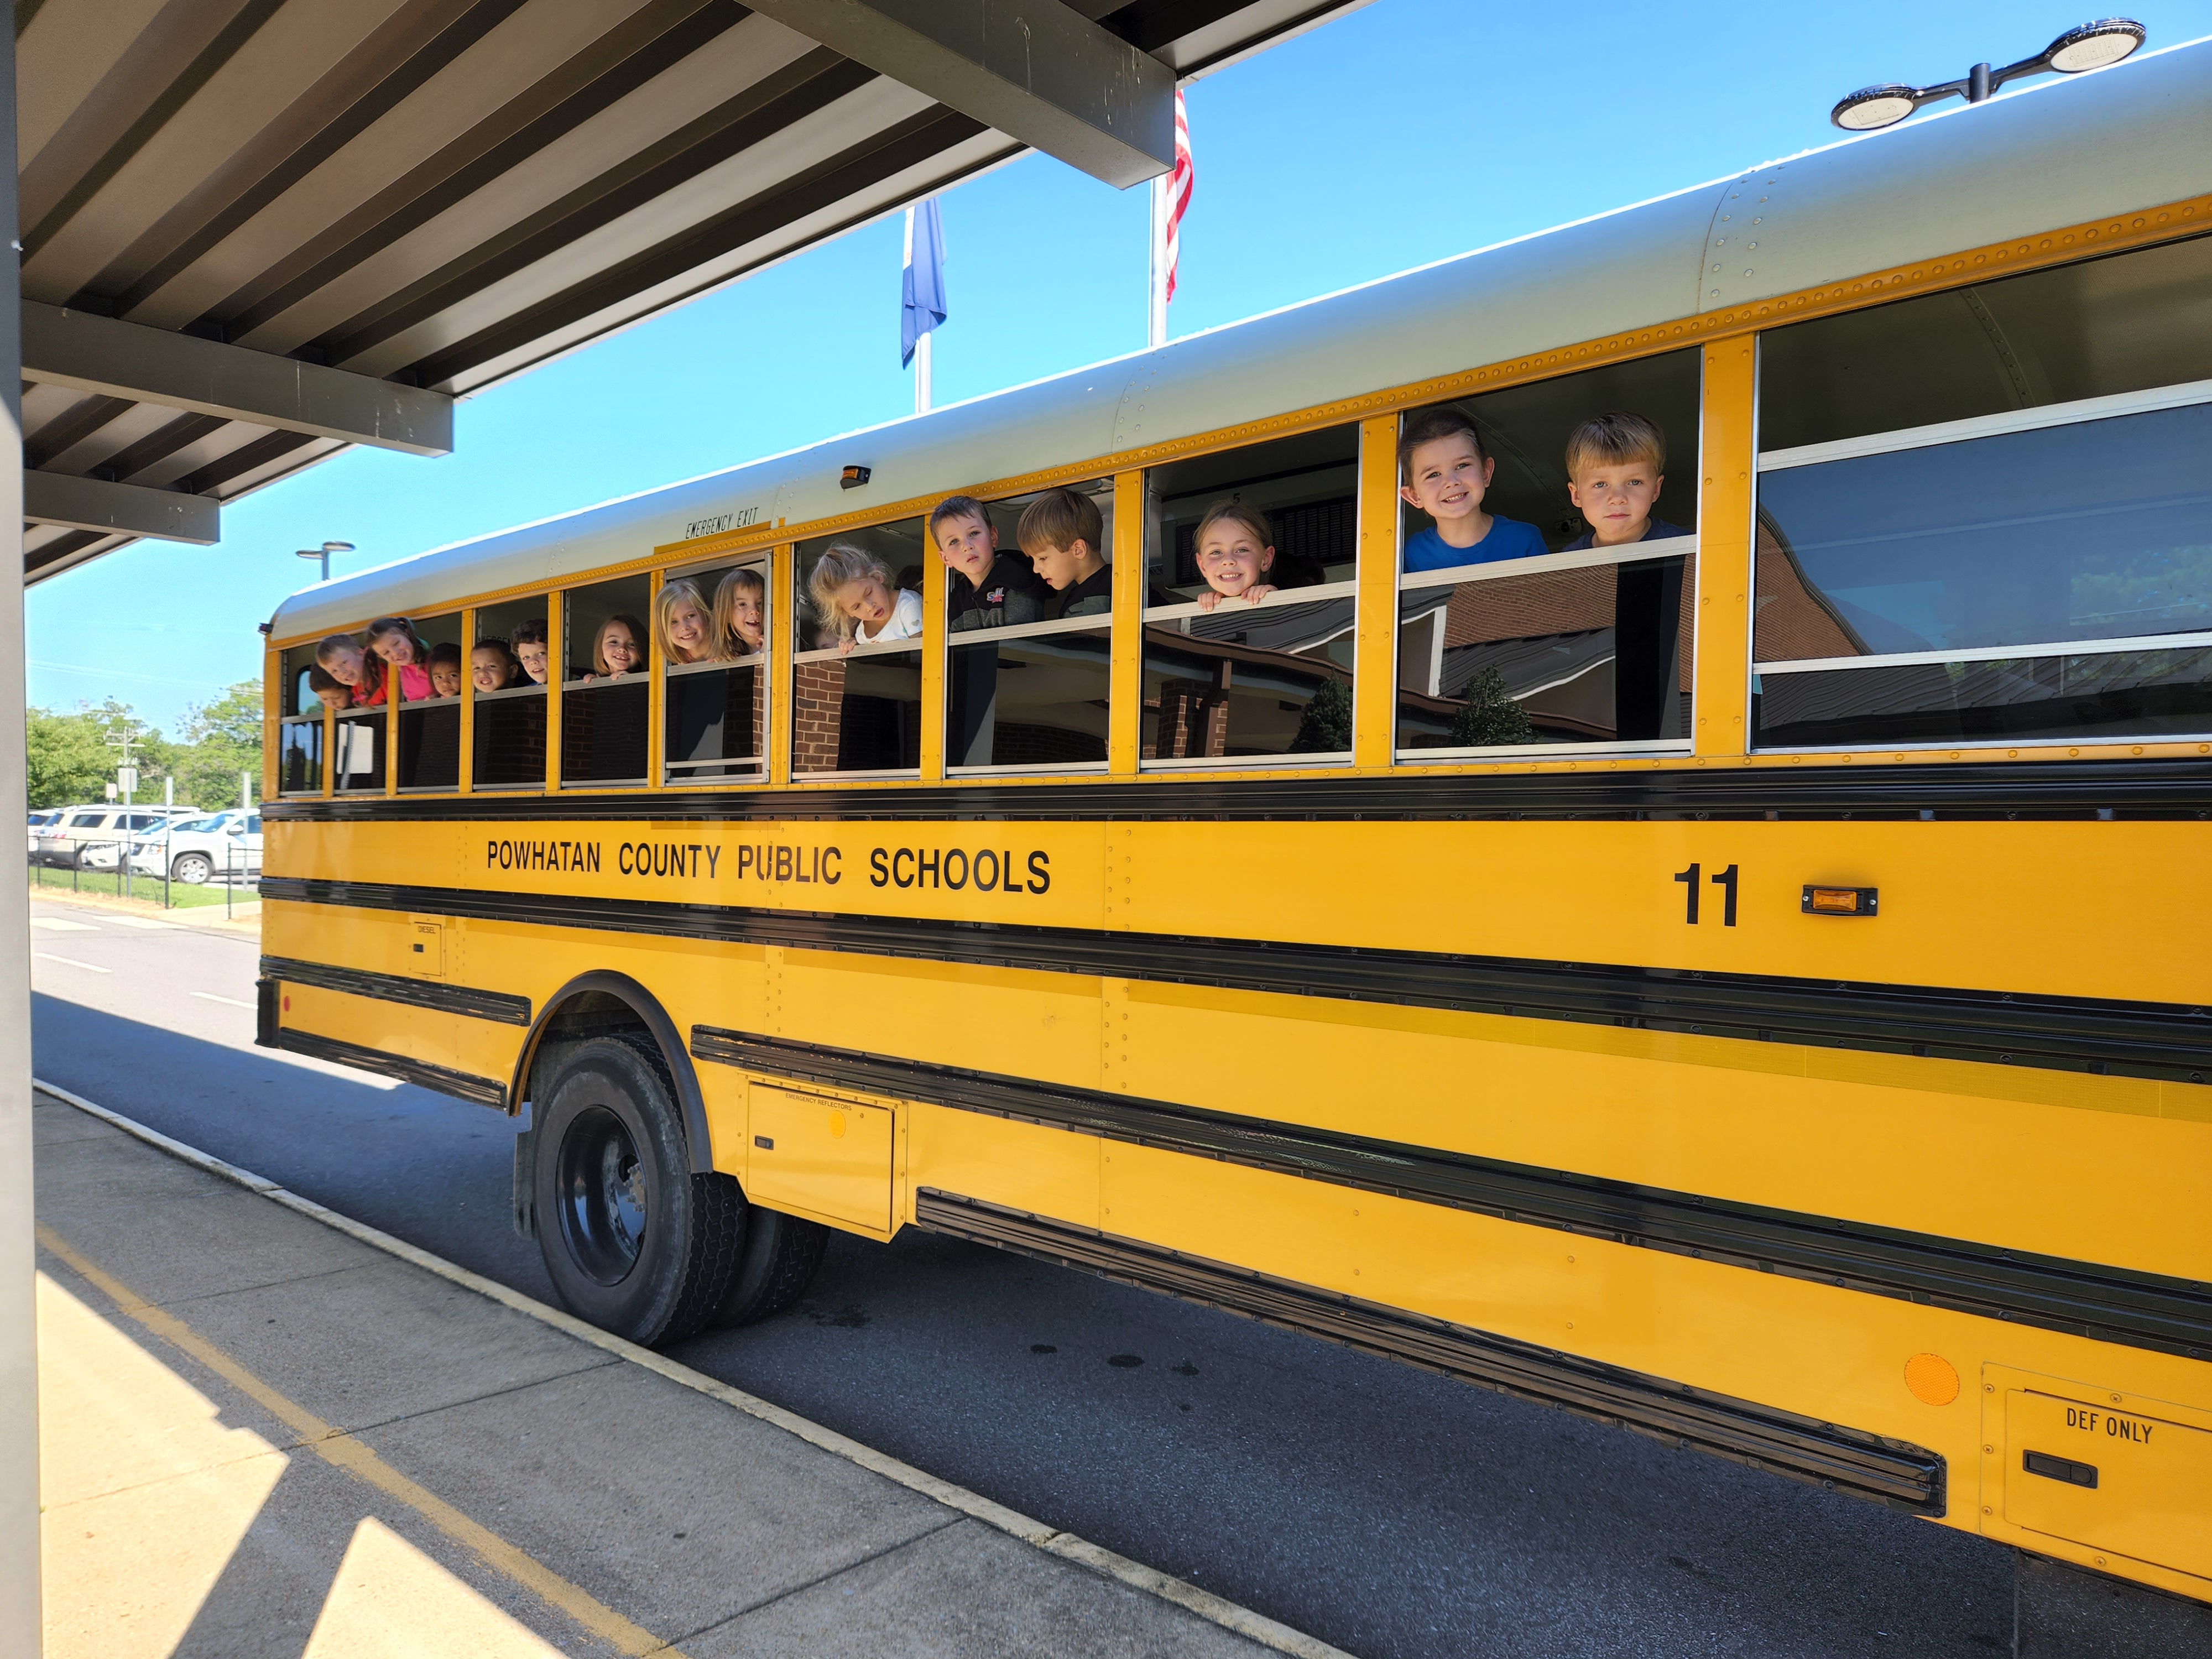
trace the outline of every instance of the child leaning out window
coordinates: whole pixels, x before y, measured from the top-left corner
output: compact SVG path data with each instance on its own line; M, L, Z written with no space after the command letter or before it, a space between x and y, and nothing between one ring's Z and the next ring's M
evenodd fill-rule
M848 653L855 645L912 638L921 632L922 605L920 593L896 587L889 566L874 555L851 544L834 542L822 556L809 580L810 598L824 626L836 629L839 653Z

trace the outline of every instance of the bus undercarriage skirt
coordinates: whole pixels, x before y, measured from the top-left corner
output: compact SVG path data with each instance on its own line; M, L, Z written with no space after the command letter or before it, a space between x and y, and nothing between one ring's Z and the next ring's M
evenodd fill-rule
M1920 1516L1940 1516L1945 1512L1945 1463L1939 1455L1911 1444L1816 1420L1144 1243L926 1188L916 1194L916 1224L926 1230L994 1246L1427 1369L1510 1395Z

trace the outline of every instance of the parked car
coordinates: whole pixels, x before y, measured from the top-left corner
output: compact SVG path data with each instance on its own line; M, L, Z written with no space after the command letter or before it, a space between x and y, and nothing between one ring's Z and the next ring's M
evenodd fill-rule
M105 805L64 809L56 819L38 831L33 855L40 862L66 867L115 867L119 860L113 856L102 866L82 861L81 854L88 847L118 844L133 835L160 827L172 816L173 808ZM191 809L173 809L179 817Z
M165 859L171 880L197 886L219 876L258 877L261 870L263 840L258 811L234 809L220 813L179 821L138 837L131 843L130 860L131 871L159 878L163 872Z
M39 850L38 834L40 829L51 824L61 817L64 809L46 809L27 812L28 835L28 854L35 860Z

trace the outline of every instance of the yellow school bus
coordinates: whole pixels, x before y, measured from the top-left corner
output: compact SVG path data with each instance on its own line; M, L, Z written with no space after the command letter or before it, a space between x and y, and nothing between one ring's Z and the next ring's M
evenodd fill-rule
M2212 48L2190 47L1858 140L1094 368L307 590L270 624L262 1040L520 1114L515 1211L571 1309L646 1342L788 1306L833 1229L879 1241L918 1226L1107 1274L1424 1366L2202 1601L2212 1587ZM939 559L927 515L956 492L978 499L1018 586L1020 516L1053 489L1097 515L1098 603L996 611ZM1402 423L1440 404L1458 410L1492 462L1484 510L1531 529L1544 551L1442 565L1401 550L1450 544L1399 492ZM1583 422L1620 410L1651 422L1668 451L1648 535L1595 546L1570 504L1565 445ZM489 665L456 696L324 710L307 682L320 643L403 616L425 649ZM919 599L919 623L846 650L807 594L831 548ZM1196 558L1199 520L1223 501L1266 515L1275 589L1260 602L1213 593ZM763 623L696 662L659 635L656 611L751 593ZM651 636L643 669L607 672L609 630Z

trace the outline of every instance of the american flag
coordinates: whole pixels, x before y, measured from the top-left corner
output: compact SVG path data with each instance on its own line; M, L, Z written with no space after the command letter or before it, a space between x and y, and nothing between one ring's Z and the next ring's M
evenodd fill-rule
M1164 300L1171 300L1176 292L1180 222L1188 205L1195 181L1183 93L1178 88L1175 100L1175 160L1166 184L1167 211L1164 234Z

